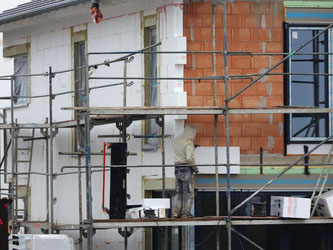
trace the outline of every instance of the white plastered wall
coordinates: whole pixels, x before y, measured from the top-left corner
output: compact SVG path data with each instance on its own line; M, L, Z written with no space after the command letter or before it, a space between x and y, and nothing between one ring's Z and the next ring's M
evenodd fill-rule
M65 70L72 67L72 51L71 28L87 23L88 44L88 51L110 51L137 50L143 48L143 36L141 22L143 15L157 14L158 20L159 38L162 43L159 50L186 50L186 41L183 35L183 17L181 4L177 1L157 1L141 0L103 8L104 21L97 25L92 23L89 15L77 11L73 17L58 18L54 17L56 21L46 19L43 23L22 29L5 32L5 47L30 42L31 46L31 73L47 72L51 65L53 71ZM55 222L78 224L78 208L77 175L58 176L54 181L55 211ZM58 152L73 152L73 131L69 129L60 129L55 139L54 146L54 172L60 172L62 165L77 165L77 159L69 156L60 156ZM48 98L32 99L27 107L23 107L15 109L15 116L19 123L44 123L49 113ZM128 204L139 204L142 198L142 176L149 178L161 178L161 168L136 168L131 170L128 176L128 192L131 196ZM45 193L45 177L33 175L31 181L31 220L40 221L45 220L46 212ZM159 101L161 106L186 106L186 94L183 90L183 81L160 81L160 94ZM128 158L128 165L153 164L161 164L161 150L149 152L142 152L142 139L134 139L132 135L128 145L129 151L138 154ZM122 87L105 88L91 91L90 98L90 106L122 106ZM186 62L186 57L179 55L176 60L170 55L159 55L159 77L183 77L183 66ZM105 231L98 231L94 237L94 246L100 249L117 249L123 247L123 240L115 229ZM92 176L93 198L93 217L98 220L107 218L102 212L101 205L102 201L102 175L95 172ZM63 95L55 98L53 105L53 122L64 121L73 119L72 111L63 111L60 107L73 106L73 97L69 95ZM91 152L98 152L102 150L104 139L96 137L100 134L116 134L120 132L113 125L95 126L91 132ZM143 81L134 80L134 85L127 89L127 106L143 106ZM45 172L45 141L36 141L34 146L33 163L32 171ZM73 86L71 73L57 75L53 80L53 93L72 90ZM166 134L177 135L182 132L185 116L168 116L166 120ZM31 80L31 95L48 94L48 77L36 77ZM117 63L109 67L100 66L93 76L123 76L123 63ZM143 55L136 55L134 59L128 66L128 77L143 76ZM142 248L143 235L141 230L137 230L129 239L129 249L135 249ZM173 164L172 139L166 139L166 164ZM136 120L128 129L128 134L142 135L142 122ZM116 58L120 55L90 56L90 64L102 62L107 59ZM89 84L93 87L111 83L122 82L122 80L113 80L103 81L91 80ZM85 174L82 178L83 196L83 211L84 219L86 214L85 189ZM92 156L92 165L102 165L102 156ZM79 233L73 231L65 234L77 239ZM173 169L167 168L167 177L173 177ZM32 132L22 130L22 134L27 135ZM118 141L112 138L107 141ZM36 135L41 136L37 129ZM106 162L111 161L108 156ZM108 198L105 204L109 204Z

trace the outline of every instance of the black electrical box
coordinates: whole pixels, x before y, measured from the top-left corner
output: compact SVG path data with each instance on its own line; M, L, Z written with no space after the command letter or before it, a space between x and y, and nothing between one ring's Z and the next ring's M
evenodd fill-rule
M9 249L8 234L8 205L11 201L7 199L0 199L0 249L3 250L7 250Z
M109 219L125 219L127 203L127 167L111 167L117 165L127 165L127 143L111 143L111 159L110 190L110 200Z

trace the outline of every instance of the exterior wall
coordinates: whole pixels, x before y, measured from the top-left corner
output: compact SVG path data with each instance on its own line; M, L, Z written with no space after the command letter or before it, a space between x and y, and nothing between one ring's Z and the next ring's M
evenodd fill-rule
M227 4L227 29L228 51L249 51L255 53L272 53L283 52L283 1L232 1ZM283 115L276 114L268 115L246 114L248 115L230 115L230 146L240 146L241 154L258 154L261 146L265 152L276 154L284 153L283 130ZM188 1L184 6L184 34L187 38L187 46L189 51L212 51L212 11L211 2L201 1ZM230 108L267 108L283 105L283 76L267 76L230 102ZM229 75L258 74L277 63L283 57L277 56L230 56L228 63ZM188 106L202 106L213 105L213 81L187 81L184 86L188 96ZM213 60L211 54L196 54L188 56L188 62L185 68L185 77L213 76ZM195 142L202 146L214 146L214 129L213 116L190 116L186 122L196 125L198 129L198 135ZM216 9L216 51L223 51L223 43L222 6L218 5ZM231 80L229 84L229 96L236 93L248 84L251 80ZM218 123L218 146L225 146L225 123L221 117ZM224 105L224 85L222 81L217 81L217 105ZM223 55L217 55L217 75L224 75L224 68ZM280 65L273 73L283 73L283 65Z
M30 42L31 46L31 73L47 72L51 65L53 71L65 70L73 67L72 50L72 30L87 30L87 41L88 51L109 51L138 50L143 47L143 38L142 21L144 16L157 15L157 23L161 50L186 50L185 38L183 38L182 7L177 1L156 1L140 0L103 8L104 21L98 25L92 24L90 16L85 14L88 8L84 8L84 14L76 13L74 17L55 19L58 21L45 20L45 22L31 27L5 32L5 47ZM74 175L57 176L54 182L55 210L55 222L78 224L78 176ZM136 168L131 170L128 176L128 193L132 196L127 204L140 204L144 194L144 178L161 180L161 168ZM54 172L59 173L62 166L77 165L77 158L68 156L60 156L58 152L74 152L74 129L60 129L54 141ZM44 123L49 114L48 98L31 99L28 106L15 108L15 116L19 123ZM31 221L43 221L46 217L46 197L45 178L34 174L31 178ZM186 106L186 95L183 91L183 81L159 81L159 103L164 106ZM160 146L157 151L142 151L143 140L131 138L128 143L129 151L138 155L129 157L128 165L153 164L161 164L162 159ZM105 88L91 91L90 106L122 106L122 87ZM183 77L183 66L186 62L186 57L180 57L175 61L171 55L159 55L159 77ZM171 138L166 140L166 164L173 164L172 138L182 132L186 116L172 117L166 118L166 134L170 134ZM94 238L94 247L101 249L119 249L123 247L123 239L115 229L101 232L97 232ZM53 109L53 122L72 120L75 115L70 111L62 111L60 107L74 106L74 99L72 95L64 95L55 97ZM102 174L95 172L92 176L93 198L93 218L98 219L107 219L101 208L102 190ZM98 138L98 134L119 134L114 124L93 127L91 134L91 152L98 152L102 151L104 139ZM45 141L36 141L34 147L32 172L45 172ZM136 80L133 86L127 89L127 106L143 106L143 81ZM56 93L73 90L73 73L58 74L53 80L53 91ZM48 77L36 77L31 79L31 95L48 94ZM117 63L108 67L100 66L93 76L123 76L123 63ZM134 59L128 66L128 76L139 77L144 75L143 62L143 55L135 55ZM137 230L129 239L129 249L144 249L142 230ZM143 122L137 120L129 127L127 132L132 135L143 135ZM89 64L104 62L106 59L118 58L120 55L91 56ZM99 86L111 83L118 83L122 80L106 81L91 80L90 86ZM85 187L85 174L82 178L83 196L83 211L84 219L86 214ZM102 165L102 156L92 156L92 165ZM166 169L167 178L173 178L173 171L170 167ZM67 233L76 240L78 237L78 232ZM32 131L22 130L19 135L28 135ZM41 136L38 129L35 136ZM119 141L116 139L110 139L106 141ZM37 229L33 229L37 233L41 232ZM51 12L49 16L55 18ZM111 161L108 156L106 162ZM108 173L106 179L111 178ZM9 159L9 172L11 164ZM109 204L108 197L105 202Z

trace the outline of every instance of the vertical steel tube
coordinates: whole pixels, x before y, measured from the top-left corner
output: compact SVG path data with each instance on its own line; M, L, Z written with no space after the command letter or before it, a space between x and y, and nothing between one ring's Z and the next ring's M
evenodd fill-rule
M127 101L126 103L127 97L127 69L128 59L124 60L124 75L123 90L123 106L126 107L127 105ZM126 137L126 134L125 135Z
M163 115L162 120L162 137L161 141L162 145L161 145L162 163L162 198L165 198L166 196L166 181L165 164L166 164L165 159L165 120ZM167 250L168 248L168 238L167 231L168 233L167 227L165 227L163 228L164 236L164 250Z
M78 190L79 210L79 224L81 227L83 219L82 204L82 181L81 168L78 168ZM75 106L78 107L80 106L80 94L78 81L78 77L83 69L84 68L80 68L80 72L78 72L77 67L78 66L76 60L75 62L74 83L75 95L75 99L74 97L75 102ZM80 152L81 148L80 142L80 120L81 116L77 110L76 113L76 121L77 121L75 134L76 138L76 144L77 152ZM79 250L82 250L83 232L83 230L80 226L79 233ZM79 166L81 167L81 155L77 155L78 165Z
M219 204L219 167L217 166L218 162L218 143L217 136L218 116L214 114L214 138L215 160L215 174L216 202L216 216L219 216L219 209L220 211ZM212 51L215 52L216 48L216 43L215 24L215 9L216 5L215 0L212 0ZM217 81L213 79L213 88L214 102L214 106L218 105L217 104ZM220 233L219 226L216 231L216 250L220 250ZM215 78L216 74L216 54L214 53L212 54L213 62L213 75Z
M85 104L87 109L86 111L85 118L85 130L86 138L85 136L86 141L85 145L86 145L86 192L87 212L88 227L87 230L87 248L88 250L92 250L93 248L93 230L92 225L93 221L92 212L92 195L91 172L91 152L90 129L90 122L89 99L89 56L87 53L85 62L86 64L86 81L85 88L86 100Z
M49 115L50 135L50 141L49 139L50 145L49 147L50 153L49 152L50 163L50 211L51 234L55 233L54 232L54 189L53 172L54 174L53 165L53 139L54 135L53 130L53 104L52 83L53 75L52 71L52 67L50 65L49 70Z
M50 178L49 171L50 173L49 156L49 138L48 140L49 134L49 128L45 129L45 134L46 140L45 138L46 148L45 152L46 154L46 222L49 223L50 221L50 210L49 212L50 206L50 185ZM46 124L50 123L49 122L48 118L46 118ZM50 230L48 230L48 233L50 233Z
M12 226L11 230L13 235L15 232L15 226L16 220L15 222L14 204L15 200L14 189L15 182L14 184L15 176L15 171L14 173L15 164L15 160L14 162L15 156L15 134L14 115L14 76L12 76L11 79L11 126L11 143L12 141L11 150L11 165L12 169L11 178L11 184L10 191L12 200L13 200L11 212Z
M227 201L228 219L227 223L228 241L228 250L232 250L231 239L231 204L230 181L230 159L229 126L229 117L228 108L229 110L228 93L229 90L228 85L228 67L227 40L227 25L226 8L227 0L223 0L223 25L224 33L223 37L224 43L224 50L225 82L224 80L225 86L225 120L226 142L226 157L227 179Z

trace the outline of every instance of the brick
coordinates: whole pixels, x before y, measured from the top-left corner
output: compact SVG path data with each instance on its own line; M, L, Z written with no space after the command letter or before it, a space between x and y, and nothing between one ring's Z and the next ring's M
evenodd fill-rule
M251 137L245 137L241 136L243 137L233 137L233 146L237 146L240 147L241 151L244 150L251 150Z
M271 84L272 88L272 94L273 98L275 96L283 96L284 92L283 84L282 82L280 83L275 83L277 82Z
M241 115L231 115L229 116L230 120L230 123L238 123L251 122L251 115L249 114L243 114Z
M270 30L268 29L251 29L251 41L270 41Z
M232 4L228 2L226 8L226 12L227 14L231 14L232 12ZM216 14L221 14L223 13L223 9L221 4L220 4L216 6Z
M232 40L235 41L250 41L251 39L251 29L242 28L240 29L232 29Z
M214 97L212 96L204 96L204 106L214 106ZM224 97L222 96L217 96L217 101L216 99L217 106L224 106Z
M232 5L232 14L249 14L251 10L250 7L250 3L246 1L242 1L240 2L233 2Z
M216 42L220 42L224 41L224 32L223 28L216 28ZM235 41L236 41L238 40L234 40L232 34L232 30L234 29L228 28L227 29L227 36L228 42Z
M262 50L263 47L262 42L243 42L242 51L248 51L254 53L260 53L264 52Z
M232 56L231 61L231 68L240 68L240 69L244 67L247 68L249 68L251 64L251 58L248 56Z
M242 16L240 15L228 15L227 18L227 27L232 28L241 28L242 26Z
M198 2L193 4L193 13L196 14L211 14L212 12L212 4L209 2Z
M252 122L263 123L269 123L269 115L267 114L251 114L251 118Z
M204 136L214 136L214 124L212 123L207 123L209 124L206 123L204 127ZM217 129L217 135L220 136L225 136L225 125L218 124Z
M209 77L213 76L213 69L211 68L205 68L204 71L204 76ZM221 68L216 69L216 76L224 76L224 69L220 67ZM218 84L220 84L222 80L217 80Z
M230 136L242 136L243 134L243 127L241 123L232 123L234 124L230 124L229 129Z
M236 98L234 99L229 103L229 107L232 108L241 108L243 107L243 103L241 99L240 98Z
M284 15L284 8L283 1L271 1L270 4L270 14L272 14L276 16L280 16L283 17Z
M195 86L195 93L196 91L195 95L198 96L209 96L213 95L213 91L212 82L199 83L197 82Z
M212 15L210 14L204 14L202 15L203 21L203 27L210 27L211 29L212 25ZM215 15L215 28L223 28L223 16L221 15Z
M263 136L276 136L278 137L283 135L283 133L281 134L280 128L278 123L275 123L271 124L263 124Z
M203 41L203 45L204 51L210 51L214 50L212 48L212 41ZM216 42L215 51L223 51L223 44L220 42Z
M283 43L281 42L266 42L266 52L269 53L279 53L283 52Z
M200 69L207 68L212 68L212 56L208 54L196 54L195 56L195 60L196 68L202 68Z
M232 91L232 95L236 94L238 92L248 85L247 83L237 82L230 84L231 86ZM256 92L252 90L254 90L254 86L252 86L246 90L241 94L240 93L239 98L242 98L244 96L249 96L256 95Z
M267 137L263 137L259 136L261 137L254 137L250 138L252 139L252 147L251 145L252 150L255 150L258 154L260 151L260 147L261 147L266 151L270 149L267 147L268 139Z
M203 22L204 24L203 20L203 16L201 15L196 15L192 14L192 15L185 17L184 18L184 27L189 28L190 28L192 24L193 27L204 27Z
M251 14L270 14L270 5L268 1L267 2L265 1L262 1L258 2L251 2Z
M262 124L260 123L243 123L243 135L246 136L261 136L262 134Z
M197 69L197 68L194 70L193 70L189 68L185 70L185 77L199 77L203 76L204 72L204 70L202 69Z
M212 30L209 28L204 28L194 27L193 32L194 36L194 40L199 41L211 41L212 39Z
M212 115L194 115L192 119L193 122L200 123L212 123L214 120L214 116Z
M274 142L273 149L272 148L271 153L283 154L284 152L284 137L282 136L278 136L280 137L272 137L274 138Z
M266 27L269 28L281 28L283 25L283 16L284 16L283 14L279 15L273 15L269 14L271 15L266 15L265 17L266 23Z
M261 28L261 25L262 15L243 15L242 18L242 27L245 28Z
M190 51L202 51L203 49L203 42L199 41L188 41L187 44L187 50Z
M261 69L262 68L269 68L270 62L270 56L255 56L251 57L251 62L252 68L257 68Z
M188 106L203 106L203 97L201 96L188 96L187 103L188 101Z
M212 146L213 144L213 137L199 137L199 145L202 146Z
M232 43L228 43L228 51L242 51L243 47L243 43L241 42L230 42Z
M243 104L244 108L258 108L259 98L258 96L243 96Z
M267 100L267 105L268 109L270 107L283 106L283 96L274 96L274 98L270 99L269 97Z
M283 31L280 27L280 29L272 29L272 41L279 42L283 42Z

